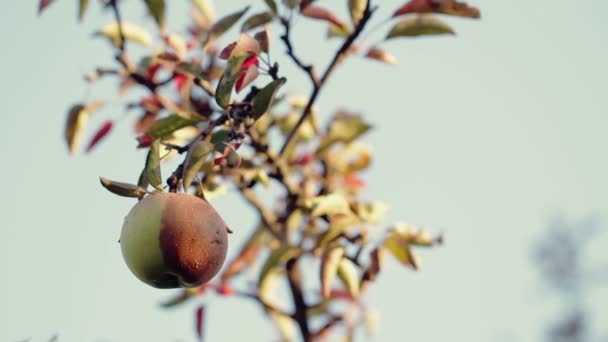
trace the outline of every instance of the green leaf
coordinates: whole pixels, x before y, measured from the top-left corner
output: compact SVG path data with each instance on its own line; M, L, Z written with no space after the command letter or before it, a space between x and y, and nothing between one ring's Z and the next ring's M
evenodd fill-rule
M148 10L150 14L154 19L157 24L160 28L164 28L165 14L165 0L144 0L147 6Z
M339 263L338 270L338 276L350 294L353 298L357 298L360 292L359 281L359 273L355 264L351 260L346 258L342 258Z
M292 9L293 9L300 4L300 0L282 0L282 2L287 8Z
M248 10L250 6L246 6L243 10L236 12L230 14L225 16L220 19L211 27L210 32L211 40L215 39L223 34L231 28Z
M274 0L264 0L264 1L270 9L274 14L278 14L278 11L277 6Z
M148 31L134 24L123 21L121 25L125 40L138 43L142 45L147 46L151 44L152 40L151 36ZM120 46L120 39L121 41L119 26L116 22L105 25L101 30L94 33L95 36L101 36L109 39L112 44L117 47Z
M390 39L398 37L412 37L424 35L435 35L454 34L454 32L450 26L436 17L431 15L417 15L419 16L408 17L402 20L393 26L387 35L385 39Z
M150 146L146 160L145 169L146 178L151 185L157 189L162 190L162 181L160 165L160 139L156 139Z
M81 22L82 21L87 10L89 5L89 0L79 0L79 13L78 18Z
M213 143L206 141L198 141L191 146L189 150L184 163L183 176L183 185L184 189L188 189L190 186L196 175L201 169L201 168L205 162L207 156L214 151L215 146Z
M147 193L145 189L136 185L125 183L112 181L103 177L99 177L102 186L111 192L120 196L127 197L141 198Z
M267 11L269 12L264 12L253 15L246 20L242 25L241 28L241 32L245 32L250 30L268 23L274 18L274 14L275 13Z
M344 255L344 248L340 246L335 246L331 247L328 247L324 252L321 258L321 265L320 278L323 298L329 298L332 286L333 283L337 274L339 265L341 260Z
M347 25L346 24L342 27L336 25L332 23L329 23L326 36L328 38L338 37L343 38L347 38L352 32L351 28Z
M321 153L329 147L338 142L349 143L368 131L372 126L368 124L359 116L342 113L339 113L331 123L327 133L321 141L317 150L317 153Z
M188 113L184 112L177 112L172 114L165 118L159 120L154 123L146 132L146 134L154 138L163 138L182 128L195 125L203 119L193 114Z
M311 199L306 200L305 204L305 208L309 210L311 215L314 216L333 215L340 214L351 214L350 206L343 194L337 193L333 193L326 195L318 196Z
M420 261L412 251L411 249L411 245L431 246L436 243L440 243L440 240L434 239L426 232L415 228L411 225L405 224L397 225L394 229L390 231L388 235L384 241L384 245L396 259L406 266L409 266L416 270L420 267Z
M280 78L269 83L263 88L254 96L252 100L253 110L254 119L258 119L267 111L271 104L279 88L286 82L286 78Z
M242 64L250 55L249 53L245 52L234 55L229 58L223 74L218 83L215 96L216 101L220 107L226 109L230 103L232 90L240 73Z

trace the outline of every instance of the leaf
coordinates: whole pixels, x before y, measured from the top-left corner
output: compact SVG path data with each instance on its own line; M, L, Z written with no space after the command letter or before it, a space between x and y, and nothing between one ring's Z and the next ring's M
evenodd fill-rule
M88 154L101 140L107 136L112 129L113 127L114 122L111 120L106 120L102 125L95 134L91 140L86 150Z
M205 307L206 306L202 305L196 309L195 318L196 333L199 340L201 341L203 340L204 332L204 319Z
M79 11L78 18L81 22L82 21L87 10L89 6L89 0L79 0Z
M280 78L269 83L263 88L254 96L252 100L253 110L254 119L258 119L267 111L279 88L286 82L286 78Z
M212 21L215 17L215 11L212 0L193 0L194 5L196 6L201 13L208 21Z
M369 266L365 270L361 280L361 288L363 288L364 284L371 281L375 281L381 269L383 264L384 254L384 248L381 246L374 248L370 253L370 262Z
M480 18L480 12L477 8L467 5L466 3L453 0L411 0L396 10L393 15L394 17L411 13L437 13L470 18Z
M268 243L272 238L265 227L259 226L248 238L241 248L239 253L226 267L221 277L222 282L228 281L229 279L245 270L252 265L263 245Z
M139 198L143 197L147 192L145 189L136 185L125 183L112 181L103 177L99 177L102 186L111 192L120 196L126 197L130 197Z
M188 151L186 158L184 162L183 175L183 185L184 189L188 189L196 175L201 169L208 155L214 151L215 146L213 143L206 141L198 141L192 145Z
M268 53L269 51L271 37L270 39L270 31L268 26L266 25L263 30L258 32L254 34L254 38L258 43L260 47L263 52Z
M88 119L89 113L85 110L85 106L82 104L76 104L70 108L69 112L68 112L66 124L64 132L64 136L67 144L70 155L71 156L75 155L76 150L79 146L85 130Z
M339 264L341 260L344 255L344 248L340 246L335 246L326 248L321 258L321 265L320 278L323 298L329 298L333 283L337 274Z
M145 134L151 137L156 138L163 138L182 128L195 125L203 119L193 114L182 112L177 112L157 121L147 130Z
M230 103L231 98L232 90L235 84L243 63L249 56L249 53L242 53L233 55L229 58L223 74L218 83L215 96L216 101L220 107L226 109Z
M366 203L359 202L355 207L356 214L363 222L375 224L379 223L383 220L386 213L388 209L388 205L384 202Z
M272 319L280 333L281 337L280 341L295 341L295 330L294 323L293 319L289 316L279 312L266 309L266 311Z
M156 139L151 145L147 155L145 167L146 178L150 184L158 190L162 190L162 181L160 165L160 139Z
M411 245L416 239L416 234L412 226L408 225L401 225L390 231L384 242L384 246L390 251L393 256L405 266L409 266L416 270L420 267L420 261L413 253L411 249Z
M253 15L244 22L241 27L241 32L245 32L263 25L269 23L274 17L274 13L268 11Z
M354 25L357 25L363 16L367 3L368 0L348 0L348 6L351 19Z
M123 33L126 40L138 43L142 45L147 46L151 44L152 40L151 35L144 29L134 24L126 22L121 23ZM115 47L119 47L121 39L120 34L119 25L115 22L105 25L101 30L94 33L95 36L101 36L109 39L109 40Z
M397 61L395 57L389 53L377 47L372 47L366 52L365 57L391 65L393 65L397 63Z
M274 0L264 0L264 1L266 4L274 14L278 14L278 11L277 6Z
M233 42L221 51L219 55L219 58L228 60L230 57L247 53L251 56L251 55L256 56L260 54L262 50L257 40L256 40L247 33L241 33L237 42Z
M243 10L236 12L230 14L223 17L216 22L211 28L209 33L212 38L211 39L215 39L223 34L231 28L248 10L250 6L246 6Z
M290 9L294 9L295 7L299 5L301 0L282 0L282 2L286 7Z
M326 37L328 38L339 37L343 38L347 38L352 32L351 28L346 25L343 27L336 26L335 24L331 23L328 26Z
M437 18L431 15L421 15L413 17L408 17L402 20L393 26L387 35L385 39L389 39L397 37L412 37L424 35L435 35L454 34L454 32L449 25Z
M351 296L354 298L358 297L360 292L359 283L359 276L357 268L355 264L349 259L343 257L339 262L338 271L338 276Z
M329 147L338 142L349 143L368 131L371 127L371 125L367 124L359 115L352 115L340 112L335 117L330 124L328 131L321 141L317 150L318 154L322 152Z
M316 6L310 5L301 10L301 14L306 17L313 19L321 20L326 21L335 25L341 28L345 28L344 23L336 16L331 12L323 8Z
M197 294L197 290L193 288L187 288L189 289L184 289L176 296L160 304L162 308L172 308L181 304L185 302Z
M155 21L160 28L164 28L165 18L165 0L144 0L147 6L149 14L153 17Z
M282 265L287 262L290 258L297 256L300 250L287 244L283 244L278 248L271 253L266 261L263 266L259 274L258 284L258 288L262 291L267 286L267 282L271 279L270 274L278 267Z
M324 195L315 197L306 201L304 205L306 209L310 210L310 214L313 216L334 215L339 214L350 214L351 212L349 204L344 195L337 193L331 193L333 194Z
M46 8L54 2L54 0L40 0L39 4L38 15L41 15L46 9Z

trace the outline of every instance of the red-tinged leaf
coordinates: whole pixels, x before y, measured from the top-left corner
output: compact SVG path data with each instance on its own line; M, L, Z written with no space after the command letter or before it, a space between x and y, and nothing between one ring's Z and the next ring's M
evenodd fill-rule
M340 299L349 301L353 301L355 299L354 298L350 292L345 290L337 289L333 289L330 291L329 298L332 299Z
M155 77L156 74L160 69L162 67L161 64L155 64L149 66L146 71L146 77L151 80Z
M453 0L411 0L394 12L393 17L413 13L438 13L470 18L480 18L480 12L477 8L470 6L466 3Z
M235 290L229 283L223 282L216 288L216 292L220 295L228 297L232 296L237 293L236 292Z
M230 44L223 49L219 54L219 58L224 59L228 59L231 57L245 53L249 55L259 55L262 51L258 41L246 33L241 33L238 41Z
M225 109L230 105L232 90L242 70L243 62L251 56L247 53L240 53L238 54L233 54L229 59L222 76L217 85L215 95L215 100L219 106Z
M135 131L137 134L141 134L145 132L153 126L156 121L158 114L158 112L154 112L146 111L143 115L139 117L135 123L134 127Z
M106 120L102 125L95 134L89 143L87 148L86 151L88 153L103 139L107 136L112 129L114 124L115 123L111 120Z
M259 73L258 68L256 65L252 65L245 70L237 80L235 87L236 92L238 93L245 87L255 80L258 77Z
M387 52L379 48L375 47L371 47L367 52L365 55L365 57L378 61L388 64L389 64L393 65L397 63L397 61L395 57Z
M233 42L224 48L222 50L219 54L218 57L223 60L227 60L232 54L232 52L235 48L236 47L238 42Z
M393 26L387 35L385 39L389 39L399 37L413 37L427 35L437 35L454 34L453 30L449 25L438 18L430 14L423 14L411 17L407 17Z
M163 106L159 99L155 96L146 96L140 100L139 105L145 110L151 112L158 112Z
M178 74L174 77L173 81L177 90L180 91L184 88L183 87L186 83L187 79L186 75L182 74Z
M315 0L301 0L300 3L300 10L302 10L306 8L312 4Z
M333 24L341 28L345 28L344 23L336 16L331 12L323 8L316 6L310 5L303 9L301 12L302 15L314 19L323 20Z
M197 336L201 341L203 340L204 332L204 317L205 307L206 306L202 305L196 309L195 318L196 332Z
M53 0L40 0L39 5L38 15L41 15L43 11L45 11L47 7L53 3L55 1Z
M143 135L136 138L138 142L137 148L144 148L148 147L154 142L155 138L148 135Z
M241 68L241 70L245 70L253 66L257 67L258 65L259 67L259 63L258 59L256 55L253 55L245 60L242 65Z
M310 164L316 160L316 156L312 153L306 153L298 158L291 162L291 165L296 166L305 166Z
M349 188L359 191L365 188L366 184L358 175L354 174L350 174L344 177L344 185Z

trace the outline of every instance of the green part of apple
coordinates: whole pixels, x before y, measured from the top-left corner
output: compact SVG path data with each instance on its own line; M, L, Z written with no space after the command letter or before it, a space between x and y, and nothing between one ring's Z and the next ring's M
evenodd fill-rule
M125 219L122 229L120 241L123 257L130 270L138 279L151 286L159 288L197 287L211 280L220 270L225 260L227 252L227 233L224 221L209 203L197 197L186 194L161 192L149 195L135 205Z

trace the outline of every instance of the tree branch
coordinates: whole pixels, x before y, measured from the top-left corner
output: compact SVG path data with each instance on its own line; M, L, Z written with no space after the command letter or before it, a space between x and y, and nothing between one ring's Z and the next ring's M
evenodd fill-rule
M323 74L320 80L316 81L316 77L311 72L312 69L307 66L302 64L300 60L295 57L289 38L289 22L285 21L283 24L286 30L283 40L287 46L289 55L297 65L309 74L313 84L313 90L300 118L286 139L280 151L280 155L283 155L293 142L298 130L310 114L313 106L319 94L321 89L338 64L345 58L348 51L361 33L369 20L376 9L371 7L371 0L368 0L362 17L352 33L348 37L337 51L332 60Z
M288 280L293 299L295 310L293 317L294 317L298 325L304 342L308 342L312 341L312 337L308 323L307 310L308 308L304 300L302 290L302 283L301 274L298 268L298 258L292 258L286 264Z
M126 41L123 29L121 14L119 10L117 0L110 0L109 5L112 7L116 22L117 22L119 33L120 42L119 43L119 50L122 52L126 51L125 50L125 43Z

